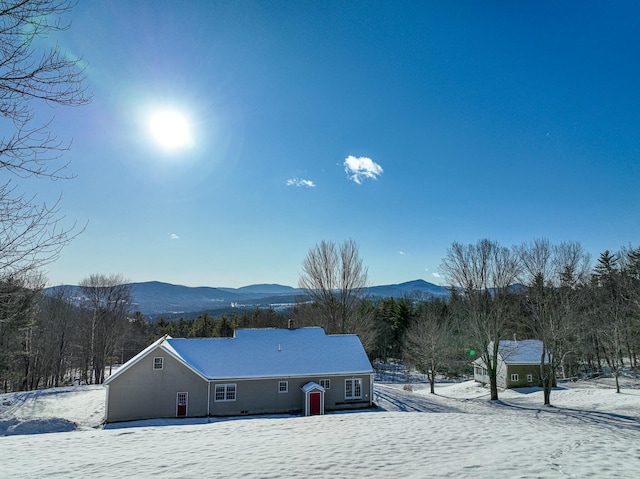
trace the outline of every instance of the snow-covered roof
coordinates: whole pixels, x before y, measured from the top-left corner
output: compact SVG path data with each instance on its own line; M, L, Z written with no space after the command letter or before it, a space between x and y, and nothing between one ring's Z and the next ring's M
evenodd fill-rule
M325 388L324 388L315 382L312 381L304 385L301 389L304 393L308 393L310 391L315 390L319 390L323 392L325 392Z
M529 339L530 340L501 340L499 343L499 353L502 357L505 363L510 364L539 364L540 362L543 349L543 345L542 341Z
M204 377L210 380L249 378L287 377L316 375L373 373L373 370L358 336L352 335L327 335L321 327L294 329L238 329L234 338L208 338L190 339L168 338L160 346L180 359Z

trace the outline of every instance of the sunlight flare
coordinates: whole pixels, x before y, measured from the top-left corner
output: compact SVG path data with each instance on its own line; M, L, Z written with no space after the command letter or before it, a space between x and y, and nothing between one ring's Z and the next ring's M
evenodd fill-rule
M148 126L150 134L155 143L163 149L171 151L186 148L192 146L193 140L190 123L188 119L183 113L173 110L164 110L153 113L150 117Z

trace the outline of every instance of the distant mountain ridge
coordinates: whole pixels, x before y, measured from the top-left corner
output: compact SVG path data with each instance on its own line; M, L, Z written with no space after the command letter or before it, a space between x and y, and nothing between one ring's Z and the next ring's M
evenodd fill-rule
M304 300L304 291L298 288L276 284L257 284L236 288L214 287L190 287L155 281L130 283L133 299L133 309L142 313L152 319L196 316L206 311L215 314L239 308L272 307L276 309L289 307L300 300ZM398 284L368 287L364 295L377 298L392 297L397 298L406 297L423 298L434 297L445 297L449 294L447 288L421 280L416 280ZM71 290L78 303L82 303L82 294L79 286L65 286ZM44 289L48 294L61 286Z

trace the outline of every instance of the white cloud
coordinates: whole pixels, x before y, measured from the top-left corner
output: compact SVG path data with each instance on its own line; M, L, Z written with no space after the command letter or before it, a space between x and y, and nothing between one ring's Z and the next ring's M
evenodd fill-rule
M435 272L433 272L432 275L434 278L441 278L441 275L439 273Z
M316 186L313 181L305 179L297 178L292 178L287 180L286 184L287 186L306 187L312 188Z
M429 270L429 268L425 268L425 272L428 272Z
M403 251L399 251L399 253L400 255L404 256L407 254Z
M177 240L181 238L176 234L174 233L170 233L169 235L169 239L173 240Z
M355 157L350 155L345 159L343 165L349 179L360 185L365 178L375 179L383 173L383 168L378 164L374 162L371 158L365 157Z

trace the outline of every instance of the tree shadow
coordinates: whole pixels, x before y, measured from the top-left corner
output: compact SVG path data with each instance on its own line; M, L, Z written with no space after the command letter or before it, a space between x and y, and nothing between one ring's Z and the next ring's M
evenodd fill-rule
M627 430L640 431L640 418L633 416L616 413L573 408L554 406L553 405L538 407L533 407L513 404L500 400L491 402L492 406L508 408L514 410L521 410L535 413L537 415L557 415L580 422L584 424L593 425L600 427L604 427L614 431L621 430Z
M420 412L429 413L459 413L463 411L451 406L437 403L430 400L428 396L405 391L394 388L376 385L374 396L374 400L380 411Z

